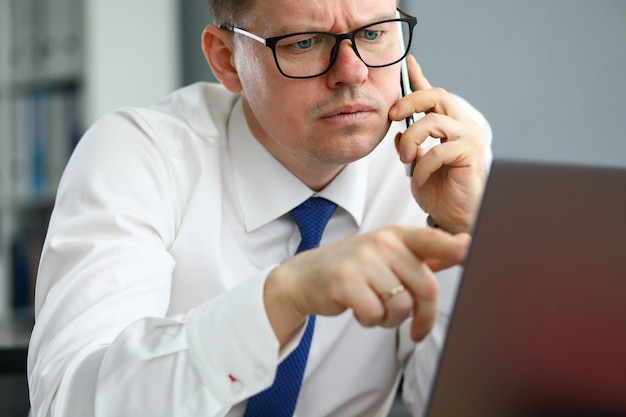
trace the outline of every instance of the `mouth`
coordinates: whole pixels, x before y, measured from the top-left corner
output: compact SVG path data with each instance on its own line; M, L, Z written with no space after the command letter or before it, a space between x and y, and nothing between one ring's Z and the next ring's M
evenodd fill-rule
M328 118L340 116L356 114L363 113L370 113L376 110L371 106L366 105L362 104L352 104L350 105L344 105L337 107L322 114L322 118Z
M363 104L345 104L347 105L342 105L329 110L321 114L321 119L327 122L338 124L353 123L364 121L369 117L376 112L375 108L371 106Z

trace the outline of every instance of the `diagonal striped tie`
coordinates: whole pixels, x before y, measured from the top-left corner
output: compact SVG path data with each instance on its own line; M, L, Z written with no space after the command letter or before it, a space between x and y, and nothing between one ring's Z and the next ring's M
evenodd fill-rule
M307 360L315 323L315 316L310 316L306 329L299 345L278 367L275 381L271 387L250 398L245 412L244 417L292 417L297 401ZM301 241L295 253L318 247L324 230L328 221L336 209L336 205L330 201L319 197L312 197L289 212L298 226L301 236Z

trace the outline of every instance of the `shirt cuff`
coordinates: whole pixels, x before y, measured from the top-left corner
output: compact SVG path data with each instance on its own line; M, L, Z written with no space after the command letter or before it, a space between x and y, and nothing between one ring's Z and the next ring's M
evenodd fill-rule
M279 342L271 326L265 310L263 295L265 281L273 266L187 313L187 336L191 360L207 388L217 400L226 405L235 404L265 389L273 383L278 363L298 345L305 327L280 350Z

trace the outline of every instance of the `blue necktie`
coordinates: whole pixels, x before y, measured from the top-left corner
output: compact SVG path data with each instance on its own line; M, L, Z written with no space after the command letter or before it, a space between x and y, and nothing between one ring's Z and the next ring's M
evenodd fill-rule
M269 388L250 398L245 412L244 417L292 417L297 401L307 360L315 323L315 316L310 316L306 329L299 345L278 367L274 384ZM289 212L298 226L301 236L301 241L295 253L318 247L325 227L336 208L335 204L325 199L313 196Z

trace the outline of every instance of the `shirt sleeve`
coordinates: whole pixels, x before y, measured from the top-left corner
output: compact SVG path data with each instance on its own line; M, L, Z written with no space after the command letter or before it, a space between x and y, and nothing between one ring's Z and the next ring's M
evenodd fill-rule
M168 251L175 239L177 223L182 215L181 181L169 156L180 151L154 139L155 135L139 118L117 114L103 119L90 130L76 148L61 182L42 255L35 299L36 321L29 348L28 368L32 411L34 417L55 416L185 416L189 415L224 416L232 406L270 385L278 362L287 352L281 352L263 306L263 287L268 270L262 271L233 288L182 315L167 317L175 261Z

